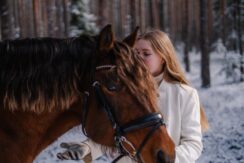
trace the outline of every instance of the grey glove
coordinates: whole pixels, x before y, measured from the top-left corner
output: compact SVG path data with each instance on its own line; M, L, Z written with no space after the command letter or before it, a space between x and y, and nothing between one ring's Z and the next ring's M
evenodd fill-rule
M61 143L60 146L65 149L65 151L61 153L57 153L57 157L62 160L82 160L86 162L87 163L92 162L91 151L89 145L84 142L78 143L71 142L69 143Z

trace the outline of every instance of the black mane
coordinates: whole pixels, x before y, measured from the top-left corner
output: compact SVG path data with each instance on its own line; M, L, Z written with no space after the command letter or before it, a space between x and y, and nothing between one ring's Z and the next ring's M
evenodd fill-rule
M46 108L51 109L54 107L66 108L72 100L71 97L78 93L80 85L79 84L82 80L92 69L92 58L94 58L96 46L95 38L90 36L83 35L83 36L76 38L61 39L53 38L39 38L15 40L8 40L0 42L0 96L7 108L14 110L19 108L26 109L30 109L36 111L43 111L39 108ZM61 104L63 106L56 106Z

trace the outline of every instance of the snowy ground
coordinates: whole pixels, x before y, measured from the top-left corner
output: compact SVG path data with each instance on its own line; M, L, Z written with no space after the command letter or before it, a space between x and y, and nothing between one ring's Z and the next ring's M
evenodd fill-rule
M244 82L236 84L227 84L224 73L220 71L223 68L224 58L223 54L211 53L211 76L212 84L211 88L205 89L200 88L201 83L200 76L200 54L191 53L191 73L187 74L188 79L191 81L192 85L198 89L199 95L202 103L205 108L210 125L210 130L204 134L203 142L204 144L204 149L202 155L196 163L244 163ZM58 146L62 142L72 142L85 140L82 136L80 128L76 127L62 136L55 142L42 152L33 163L78 163L74 161L61 161L56 158L56 153L57 153L63 150ZM94 163L101 163L110 162L104 157Z
M227 84L225 74L222 70L224 65L224 56L220 54L212 53L211 56L211 76L212 84L211 88L207 89L200 88L201 82L199 76L199 70L200 64L199 59L200 55L192 54L192 72L186 75L197 89L202 103L205 108L206 113L210 124L210 130L206 133L205 133L203 138L204 148L202 155L196 163L244 163L244 82L236 84Z

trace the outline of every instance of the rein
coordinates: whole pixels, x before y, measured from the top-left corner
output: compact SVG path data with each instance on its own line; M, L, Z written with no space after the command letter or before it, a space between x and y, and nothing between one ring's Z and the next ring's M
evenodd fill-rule
M107 115L111 123L113 128L115 131L114 139L116 148L117 148L120 154L116 159L111 162L115 163L125 156L128 156L134 160L138 161L143 162L141 158L141 152L143 148L146 144L152 135L160 126L165 125L164 121L161 114L159 113L151 113L145 116L139 118L122 126L119 125L116 118L113 113L113 108L110 104L103 92L100 85L99 81L95 81L91 84L94 89L96 96L97 101L98 101L103 108ZM145 128L149 128L147 127L153 127L148 132L144 138L138 149L136 149L132 143L128 140L126 139L125 134L133 131ZM82 129L83 133L87 136L85 128L86 124L86 120L88 112L87 102L88 102L89 93L85 91L84 95L83 104L82 125ZM107 69L115 68L117 66L111 65L103 65L105 66L100 66L96 67L96 70ZM129 146L130 149L131 150L127 149L125 145ZM131 152L129 151L134 150Z

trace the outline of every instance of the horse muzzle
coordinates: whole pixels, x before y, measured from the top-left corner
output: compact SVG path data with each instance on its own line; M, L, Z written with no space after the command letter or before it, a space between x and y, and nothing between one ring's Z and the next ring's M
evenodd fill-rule
M157 154L157 163L174 163L175 160L175 156L171 157L173 156L170 156L161 150L159 150Z

